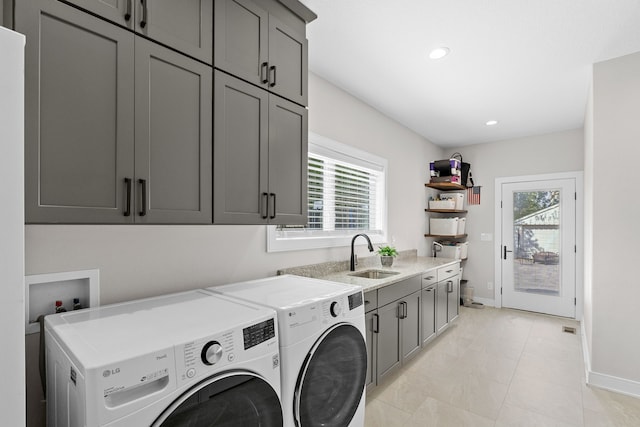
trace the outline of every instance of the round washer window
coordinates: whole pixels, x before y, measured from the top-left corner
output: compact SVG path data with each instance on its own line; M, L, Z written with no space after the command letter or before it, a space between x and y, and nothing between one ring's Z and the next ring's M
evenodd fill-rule
M360 331L354 326L342 323L324 335L307 357L298 379L296 390L295 414L298 425L304 427L346 427L353 417L361 400L365 385L367 366L367 355L365 341Z
M280 400L271 386L264 380L255 376L247 374L235 374L221 378L211 378L192 388L170 407L165 412L152 426L163 427L235 427L239 426L256 427L282 427L283 421Z

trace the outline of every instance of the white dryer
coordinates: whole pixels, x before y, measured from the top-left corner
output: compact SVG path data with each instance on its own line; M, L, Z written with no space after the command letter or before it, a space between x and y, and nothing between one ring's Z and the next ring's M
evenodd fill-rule
M48 316L45 321L47 366L47 426L52 427L87 426L163 426L282 426L278 338L276 313L272 309L203 291L194 291Z
M367 367L366 339L362 288L355 286L289 275L285 275L259 280L209 288L211 291L266 305L277 309L280 345L282 386L282 401L285 426L308 427L360 427L364 425L365 396L365 382Z

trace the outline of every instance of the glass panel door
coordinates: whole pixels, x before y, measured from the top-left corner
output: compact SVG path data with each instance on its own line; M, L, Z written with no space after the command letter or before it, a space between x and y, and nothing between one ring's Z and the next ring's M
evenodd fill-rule
M568 317L575 317L575 183L573 179L507 183L502 186L502 306Z

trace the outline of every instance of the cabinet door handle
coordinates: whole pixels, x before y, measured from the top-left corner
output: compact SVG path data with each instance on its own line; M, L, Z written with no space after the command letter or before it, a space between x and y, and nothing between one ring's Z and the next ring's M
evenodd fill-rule
M261 65L260 75L261 83L265 84L269 83L269 81L268 62L263 62Z
M131 18L132 0L127 0L127 4L126 9L124 16L125 21L127 21L128 22Z
M452 293L453 291L453 281L448 281L447 284L447 293Z
M263 191L262 196L264 202L263 207L264 205L264 209L261 209L262 213L262 219L267 219L268 217L269 203L269 194Z
M276 194L274 193L270 193L270 197L274 198L273 199L273 213L270 217L270 219L275 219L276 217Z
M125 181L126 189L126 202L125 206L124 215L125 216L127 217L131 215L131 199L132 179L130 178L125 178L124 181Z
M143 7L143 11L142 18L139 24L141 28L145 28L147 24L148 12L148 5L147 0L140 0Z
M269 86L272 87L276 86L276 82L277 72L276 66L272 66L268 69L270 70L269 74L269 78L270 82ZM271 76L273 76L273 79L271 79Z
M147 212L147 180L145 179L139 179L139 183L141 184L142 199L141 203L142 207L140 213L139 211L139 216L146 216Z
M432 280L436 277L434 276L428 276L423 279L427 280Z
M373 333L379 333L379 315L377 314L373 314L373 316L375 320L373 324Z

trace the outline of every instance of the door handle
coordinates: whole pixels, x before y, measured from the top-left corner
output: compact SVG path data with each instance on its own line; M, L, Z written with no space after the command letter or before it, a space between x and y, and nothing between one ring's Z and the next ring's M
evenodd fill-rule
M377 314L373 314L373 315L375 319L374 324L373 333L379 333L379 315Z
M139 211L139 216L146 216L147 212L147 180L145 179L139 179L139 183L141 184L142 196L142 207L140 213Z
M272 66L268 69L270 70L269 74L269 78L270 82L269 86L272 87L276 86L276 82L277 72L276 66ZM273 75L273 79L271 79L271 75Z
M124 16L125 21L127 21L128 22L131 18L132 0L127 0L127 4L126 9Z
M447 284L447 293L452 293L453 291L453 283L452 281L448 281Z
M148 12L148 5L147 0L140 0L143 7L143 11L142 18L139 24L141 28L145 28L147 24Z
M275 219L276 217L276 194L274 193L270 193L270 197L274 198L273 199L273 213L270 217L270 219Z
M265 84L269 83L269 79L268 62L264 62L261 64L260 77L261 83Z
M131 199L132 179L130 178L125 178L126 192L126 204L124 214L127 217L131 215Z
M514 252L510 250L507 250L506 244L505 246L503 246L504 251L503 254L503 259L506 260L507 258L507 252Z
M264 203L264 210L261 209L262 213L262 219L266 219L268 218L269 200L269 194L263 191L262 196Z

